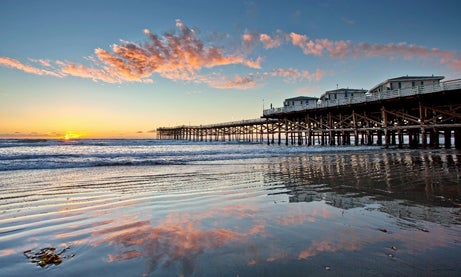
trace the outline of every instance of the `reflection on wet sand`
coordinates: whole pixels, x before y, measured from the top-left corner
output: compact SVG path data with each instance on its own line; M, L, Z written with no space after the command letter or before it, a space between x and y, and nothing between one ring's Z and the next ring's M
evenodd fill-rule
M109 262L114 261L141 256L148 258L149 267L148 272L154 271L159 264L168 265L174 262L180 262L184 275L189 275L193 272L196 258L206 250L220 247L227 243L241 239L245 235L226 229L202 230L198 229L192 222L186 225L166 226L160 226L138 229L134 232L116 236L113 242L121 243L126 247L137 245L141 245L141 251L137 250L133 250L115 255L109 255Z
M113 262L138 258L147 259L147 268L145 276L161 268L168 268L173 265L179 265L182 275L189 276L194 272L197 257L207 251L219 248L231 243L238 243L252 236L265 235L265 227L260 220L251 219L256 211L244 205L240 206L231 206L217 207L217 209L191 213L185 212L168 214L165 218L159 219L159 224L155 226L151 221L144 220L108 227L92 234L101 239L92 244L96 247L104 243L122 245L124 249L121 253L109 254L107 262ZM204 221L211 219L213 225L223 225L223 213L227 218L234 216L233 220L238 220L250 218L250 225L231 228L216 228L210 227L206 230Z
M270 164L265 175L265 183L270 184L269 189L278 192L282 189L288 194L290 202L326 201L327 204L343 209L347 209L364 206L371 203L378 203L382 205L382 210L397 217L416 218L437 222L441 220L447 223L460 223L447 213L440 214L435 207L443 207L456 208L461 207L461 155L420 152L393 152L389 153L377 153L350 155L349 153L329 155L294 157L285 157L278 163Z

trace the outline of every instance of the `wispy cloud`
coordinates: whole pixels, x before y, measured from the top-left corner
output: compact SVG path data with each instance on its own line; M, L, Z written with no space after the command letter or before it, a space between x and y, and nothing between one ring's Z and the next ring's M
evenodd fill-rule
M211 87L221 89L247 89L255 87L257 84L256 79L253 75L243 76L239 76L237 75L232 78L210 79L207 82Z
M51 63L50 60L40 59L36 60L38 59L34 59L30 58L28 59L32 62L38 63L42 66L47 67L51 67Z
M319 70L319 69L312 73L306 70L302 71L300 71L296 69L288 68L290 69L279 68L271 71L271 75L275 77L276 76L280 76L284 78L289 81L298 81L302 79L305 79L311 81L318 81L324 76L325 72L326 71Z
M341 17L340 19L341 21L346 23L350 25L354 25L355 24L355 20L352 19L347 17Z
M372 44L363 42L357 43L347 40L330 40L325 38L321 39L311 39L306 35L293 32L288 33L278 30L272 35L261 33L256 33L246 32L242 38L246 49L254 49L260 42L265 49L268 49L280 47L287 43L300 48L305 55L310 55L319 57L324 56L329 56L333 58L339 58L343 59L351 57L354 58L365 58L378 57L387 58L391 60L400 59L410 60L413 59L422 59L435 61L457 71L461 72L461 53L454 51L443 50L435 48L429 48L404 42L384 44ZM354 24L349 19L348 24Z
M310 72L306 70L299 70L291 68L279 68L266 72L261 72L251 73L247 75L236 75L230 78L225 76L215 74L208 76L201 76L200 82L208 84L211 87L221 89L245 89L254 88L269 78L276 78L278 77L288 83L296 83L304 80L311 81L318 81L327 73L324 71L319 69L314 72Z
M334 41L326 39L310 39L305 35L295 33L291 32L286 38L295 46L300 47L305 55L321 56L327 54L334 58L343 58L352 57L356 58L365 57L382 57L392 59L402 58L405 59L434 59L441 64L445 64L450 68L461 72L461 53L453 51L442 50L435 48L428 48L404 42L384 44L354 43L350 41Z
M47 75L57 77L63 77L64 75L58 72L54 72L49 70L43 69L38 68L33 66L24 64L19 61L18 60L6 57L0 57L0 65L7 67L13 68L24 71L25 72L34 74L39 75Z
M322 90L321 89L319 86L316 86L312 87L306 87L300 88L296 90L296 94L303 95L313 96L318 95L320 94Z

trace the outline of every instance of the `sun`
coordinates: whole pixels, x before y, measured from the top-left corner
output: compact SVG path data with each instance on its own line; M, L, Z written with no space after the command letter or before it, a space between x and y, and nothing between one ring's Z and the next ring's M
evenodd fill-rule
M80 134L78 134L73 132L67 131L69 132L65 132L67 133L63 136L64 140L68 140L75 139L80 137Z

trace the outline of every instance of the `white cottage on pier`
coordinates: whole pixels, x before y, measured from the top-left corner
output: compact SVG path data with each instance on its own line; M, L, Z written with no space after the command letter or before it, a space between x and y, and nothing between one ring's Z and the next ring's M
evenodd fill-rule
M325 101L332 101L340 99L348 99L365 95L367 91L363 89L357 89L341 88L336 90L326 91L325 93L320 96L320 100Z
M422 88L426 86L430 86L439 85L444 76L435 76L405 76L394 78L389 79L384 81L370 89L368 93L377 93L389 91L389 90L404 89L419 87Z
M300 97L297 97L285 99L284 103L284 107L306 107L314 105L315 106L318 100L318 98L314 97L302 96L298 96Z

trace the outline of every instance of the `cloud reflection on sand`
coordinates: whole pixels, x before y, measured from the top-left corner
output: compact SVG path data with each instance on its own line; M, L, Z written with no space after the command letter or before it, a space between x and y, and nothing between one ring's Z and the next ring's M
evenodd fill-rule
M261 209L246 203L238 205L228 205L206 210L189 212L175 212L167 214L156 221L142 220L130 222L126 219L119 225L112 225L93 233L93 237L97 238L93 246L98 246L104 243L116 246L122 246L122 252L108 255L107 261L112 262L142 258L147 259L148 268L146 274L153 272L163 267L167 268L175 264L179 266L186 277L195 271L198 256L220 248L225 249L234 249L230 252L241 252L240 258L245 259L249 266L260 264L264 262L273 262L288 259L296 259L296 255L290 254L284 249L284 244L271 243L265 246L260 245L256 242L260 239L266 240L275 237L267 228L278 226L301 225L308 222L315 222L317 217L330 218L341 214L340 212L328 211L335 208L324 205L311 205L311 209L303 210L300 206L291 205L285 206L285 213L276 218L259 216L264 213Z
M376 251L382 251L382 257L386 258L386 253L394 245L398 245L398 254L405 255L446 246L450 243L445 238L447 234L445 229L427 225L431 232L422 232L420 226L410 226L391 229L385 232L380 231L374 222L361 219L365 213L372 217L385 218L385 214L376 209L366 208L357 208L344 214L342 210L322 202L313 202L297 205L289 204L281 207L277 216L264 214L264 211L243 203L239 205L227 205L216 209L188 212L172 212L157 220L140 220L132 222L128 218L122 224L105 228L93 233L95 247L107 243L120 252L108 254L106 260L111 263L126 260L143 259L147 261L146 275L159 271L179 269L182 276L190 276L205 266L199 258L202 255L230 255L231 259L239 259L248 266L255 266L278 262L284 263L297 261L302 262L324 253L329 253L345 251L358 253L367 247L373 246ZM403 220L395 218L388 220L387 224ZM285 235L288 230L293 233L293 237ZM343 222L354 222L353 227ZM319 228L328 231L318 232ZM285 236L281 237L280 229Z
M222 228L207 230L203 230L199 228L199 224L192 222L155 226L151 226L150 222L145 221L141 221L131 225L135 228L119 228L124 231L117 232L116 236L112 236L111 232L106 230L93 234L96 235L108 235L107 241L111 244L117 243L123 245L126 250L121 253L115 254L109 254L108 261L111 262L131 259L141 257L148 259L148 268L147 273L153 272L160 266L168 266L174 263L179 263L185 275L190 275L194 270L196 257L209 249L215 249L223 246L228 243L238 241L249 235ZM249 233L254 233L259 228L251 229ZM98 242L99 244L106 241Z

